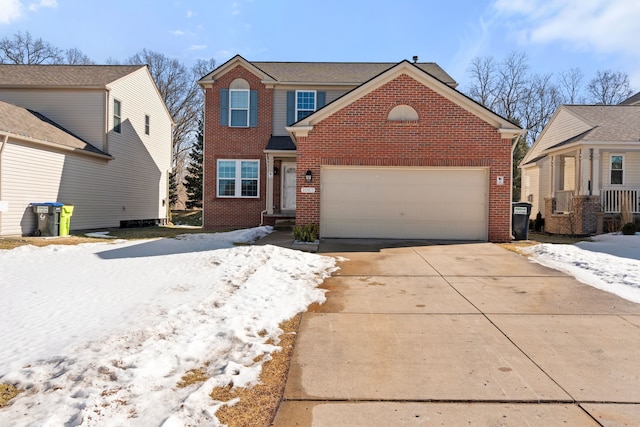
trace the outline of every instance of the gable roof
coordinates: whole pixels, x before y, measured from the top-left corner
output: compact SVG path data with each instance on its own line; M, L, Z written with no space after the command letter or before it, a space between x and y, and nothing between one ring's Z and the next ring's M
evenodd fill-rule
M622 101L619 105L635 105L640 104L640 92L639 92Z
M505 138L513 138L526 132L518 126L483 106L430 74L414 64L405 60L386 70L327 105L288 127L289 133L293 135L299 134L303 136L311 130L314 124L319 122L330 115L397 77L402 74L406 74L420 82L442 96L466 110L497 129Z
M16 87L25 88L29 87L38 88L82 88L103 89L109 84L146 66L147 65L34 65L0 64L0 88L11 88Z
M242 65L257 75L266 83L276 84L345 85L356 86L365 82L397 64L390 62L260 62L249 62L238 54L231 59L200 79L198 83L202 85L214 81L218 77L237 65ZM425 63L415 63L416 66L451 87L457 87L456 81L438 65L432 62Z
M0 101L0 135L6 135L12 138L38 143L59 148L68 151L79 152L111 160L111 156L92 145L88 143L40 113L20 107L15 105Z
M640 144L640 105L561 105L547 124L527 155L523 160L522 165L534 163L547 155L555 149L574 144L592 144L612 142L623 143ZM557 122L562 122L556 126L574 129L573 134L566 134L562 140L554 141L547 141L547 134L552 134Z

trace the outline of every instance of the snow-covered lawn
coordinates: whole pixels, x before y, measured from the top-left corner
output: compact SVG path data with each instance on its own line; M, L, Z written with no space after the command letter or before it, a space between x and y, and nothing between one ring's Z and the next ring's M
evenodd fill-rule
M0 410L0 426L156 426L219 425L214 415L217 407L208 395L213 388L231 383L239 386L255 384L266 356L278 348L265 342L280 336L279 323L306 309L311 303L324 301L324 292L316 287L337 268L335 259L271 246L233 246L234 242L252 241L271 232L269 226L229 233L184 235L177 238L85 244L74 246L21 247L0 252L0 383L16 384L25 391L7 407ZM534 261L568 272L584 282L640 303L640 233L635 236L607 235L574 245L536 245L527 249ZM211 377L206 383L180 388L176 386L187 371L205 367Z
M257 359L279 349L266 343L270 338L276 342L280 333L279 324L307 308L311 303L324 301L324 291L316 288L336 267L335 259L273 246L234 246L234 242L252 241L271 232L269 226L229 233L184 235L177 238L85 244L74 246L21 247L0 252L0 383L15 384L26 391L0 411L0 425L25 426L155 426L219 425L213 414L217 408L208 395L214 387L231 383L240 386L256 383L265 358ZM187 370L205 368L212 377L204 383L181 388L176 387Z
M541 244L525 249L534 261L552 268L563 271L592 286L610 292L635 303L640 303L640 233L630 236L613 233L596 236L590 241L585 241L572 245Z

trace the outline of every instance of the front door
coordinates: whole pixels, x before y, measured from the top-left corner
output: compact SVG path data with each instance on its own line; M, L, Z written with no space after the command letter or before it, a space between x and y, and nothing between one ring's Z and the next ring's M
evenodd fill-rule
M294 211L296 208L296 163L286 163L282 162L282 187L281 210L286 211Z

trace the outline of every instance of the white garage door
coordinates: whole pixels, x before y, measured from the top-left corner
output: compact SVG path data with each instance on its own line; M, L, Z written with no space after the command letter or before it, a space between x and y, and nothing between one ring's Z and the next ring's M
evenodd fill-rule
M456 168L343 167L323 167L321 173L321 190L320 231L322 237L363 238L433 239L456 240L487 240L488 224L488 169Z

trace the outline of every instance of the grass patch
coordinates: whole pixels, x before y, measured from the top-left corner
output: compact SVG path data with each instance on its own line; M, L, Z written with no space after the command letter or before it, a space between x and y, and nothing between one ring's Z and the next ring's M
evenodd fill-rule
M0 384L0 408L5 407L11 399L12 399L22 392L22 391L10 385L6 384Z
M296 334L298 330L301 314L281 323L279 327L283 330L279 345L283 350L271 354L271 359L263 364L258 384L251 388L234 388L231 384L225 387L215 388L211 394L212 399L224 402L239 398L239 402L232 406L223 406L216 412L216 416L222 423L232 427L250 427L269 426L273 420L283 395L295 341Z
M178 388L183 388L193 384L201 383L206 381L209 377L207 371L205 367L201 368L193 369L187 372L181 379L181 380L177 385Z
M202 226L202 209L195 209L193 210L189 210L171 211L171 221L174 225L189 226L193 226L198 227Z

